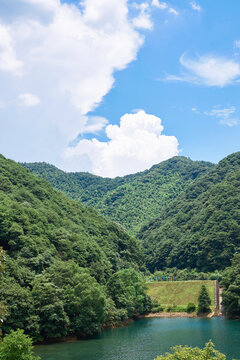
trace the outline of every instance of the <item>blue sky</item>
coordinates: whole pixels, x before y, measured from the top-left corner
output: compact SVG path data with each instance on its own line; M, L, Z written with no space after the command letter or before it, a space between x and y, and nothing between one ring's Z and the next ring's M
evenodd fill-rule
M52 0L2 0L0 7L0 153L17 161L46 161L68 171L88 171L103 176L116 176L143 170L161 161L178 154L197 160L217 162L226 155L239 150L240 140L240 108L239 97L240 75L240 30L239 26L240 2L236 0L229 2L222 0L168 1L85 0L81 2Z

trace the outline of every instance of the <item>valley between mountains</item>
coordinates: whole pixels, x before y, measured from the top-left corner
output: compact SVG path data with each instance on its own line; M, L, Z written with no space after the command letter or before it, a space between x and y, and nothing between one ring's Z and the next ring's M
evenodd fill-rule
M240 282L239 274L240 216L240 152L229 155L217 164L200 161L193 161L184 157L174 157L143 172L113 179L103 178L86 173L66 173L47 163L19 164L0 155L0 239L1 253L0 310L4 319L2 328L5 333L21 328L36 341L60 338L67 335L89 336L104 328L119 326L129 319L151 312L154 307L161 311L161 304L154 302L147 292L146 281L153 281L153 273L160 279L165 275L173 280L219 280L223 289L223 305L227 314L233 316L239 316Z

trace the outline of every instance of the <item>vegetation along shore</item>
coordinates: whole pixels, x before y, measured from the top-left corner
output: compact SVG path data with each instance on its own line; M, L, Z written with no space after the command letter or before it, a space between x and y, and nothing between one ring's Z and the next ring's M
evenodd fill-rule
M20 328L36 342L56 341L67 336L88 337L106 328L116 327L138 317L191 317L220 315L220 302L223 312L228 316L238 317L240 312L239 304L240 236L239 209L240 199L240 153L234 153L216 165L188 160L182 157L170 159L142 173L114 180L104 179L87 174L72 174L72 182L66 181L67 187L62 186L70 175L43 164L19 164L0 156L0 225L1 267L0 295L2 327L3 336ZM140 202L137 192L141 191L144 211L138 221L142 221L141 229L135 226ZM217 300L216 287L217 282L222 290L222 300ZM105 213L109 202L115 206L116 212ZM80 201L84 194L84 206ZM112 189L106 193L106 186ZM155 202L159 207L154 210ZM216 303L219 307L216 313Z

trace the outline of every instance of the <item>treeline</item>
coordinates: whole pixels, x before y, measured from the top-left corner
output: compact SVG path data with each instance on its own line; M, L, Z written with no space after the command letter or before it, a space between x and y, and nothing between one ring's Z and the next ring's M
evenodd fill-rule
M170 203L160 212L158 217L143 227L139 235L143 245L147 267L151 271L175 267L179 269L187 268L205 272L212 272L216 270L222 270L231 265L231 261L235 253L239 252L240 240L240 151L227 157L223 160L206 174L200 177L174 200Z
M131 234L135 236L143 224L156 217L157 217L162 208L178 195L183 190L196 179L214 166L213 164L202 161L193 161L184 157L173 157L173 158L154 166L149 170L135 174L113 179L107 178L103 178L86 173L66 173L49 164L43 163L25 163L21 165L28 168L31 172L48 181L57 189L62 191L71 198L79 200L86 206L92 206L109 219L120 223Z
M23 328L25 332L33 337L35 341L69 334L84 335L92 334L102 327L116 325L128 318L147 311L150 305L150 301L146 294L144 280L139 271L144 269L144 261L138 242L113 222L108 222L92 208L87 209L79 203L54 190L46 181L38 179L21 166L0 156L0 245L6 252L5 268L1 275L0 288L0 303L7 308L3 325L3 331L8 332L12 329Z

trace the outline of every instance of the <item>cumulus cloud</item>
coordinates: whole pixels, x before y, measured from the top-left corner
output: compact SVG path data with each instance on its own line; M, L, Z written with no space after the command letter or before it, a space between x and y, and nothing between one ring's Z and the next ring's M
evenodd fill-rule
M197 11L201 11L201 6L194 1L190 2L190 4L193 10Z
M208 56L202 56L196 59L188 58L185 54L180 57L180 63L184 70L181 75L168 75L165 80L174 81L180 81L193 83L197 84L201 84L207 86L214 86L223 87L232 83L239 80L240 74L240 65L233 60L220 57Z
M239 123L239 119L236 116L236 107L234 106L232 106L228 108L219 109L221 108L215 108L210 111L206 111L205 114L205 115L213 117L218 119L219 121L219 123L226 125L230 127L235 126Z
M20 94L18 97L20 104L20 105L28 107L33 107L39 105L41 101L40 100L36 95L29 93L23 93L25 94Z
M11 35L11 29L7 27L0 24L0 71L8 72L13 74L14 75L21 75L22 73L23 66L23 62L18 59L17 58L16 53L14 49L14 44L13 39Z
M105 142L100 141L95 138L91 140L82 139L75 147L70 147L65 151L64 156L67 164L71 164L75 168L77 164L80 164L84 156L87 157L90 166L89 170L95 174L107 177L113 177L120 176L144 170L155 164L179 154L178 153L178 140L173 136L167 136L162 134L163 128L161 119L153 115L146 114L142 109L136 113L130 114L126 114L120 118L120 125L108 125L106 128L106 134L109 140Z
M0 2L0 81L5 90L6 98L13 99L22 94L18 102L10 101L8 108L10 118L15 118L13 107L21 103L28 106L36 105L37 100L25 93L28 88L42 100L37 116L34 112L34 126L32 122L31 109L17 108L24 113L24 122L21 122L22 134L28 134L28 141L18 138L13 140L17 147L21 149L21 154L27 154L28 161L34 160L28 154L37 154L36 158L54 162L53 155L58 151L60 165L60 154L67 145L81 133L92 131L99 131L106 124L101 117L92 118L89 114L102 102L104 97L114 86L114 72L125 69L132 61L136 60L138 52L144 42L144 34L137 29L150 29L152 25L148 5L142 5L134 11L134 16L129 11L129 4L127 0L83 0L79 2L62 2L58 0L11 0L11 13L8 1ZM10 144L4 144L5 138L12 136L12 123L8 121L6 126L4 135L0 133L0 151L4 151ZM12 75L19 75L16 82ZM13 156L11 151L7 156ZM16 120L16 132L18 124ZM44 139L44 143L39 139Z
M14 22L0 29L3 34L0 38L0 45L3 41L8 50L8 57L6 62L0 61L0 68L8 70L6 66L17 71L24 64L26 71L26 77L31 77L31 81L35 83L45 91L50 84L50 90L55 89L56 98L59 92L69 98L74 106L84 115L95 108L112 87L114 83L113 71L124 69L131 61L136 60L137 52L143 43L143 38L135 29L128 17L127 0L85 0L81 2L82 10L74 5L61 4L60 0L12 0L14 8L14 1L18 7L19 3L28 3L29 12L24 16L16 16ZM11 40L6 29L9 29L15 41L14 52L10 45ZM20 55L21 63L13 57L15 53ZM41 15L43 10L47 13L48 17ZM12 61L9 60L11 50Z

